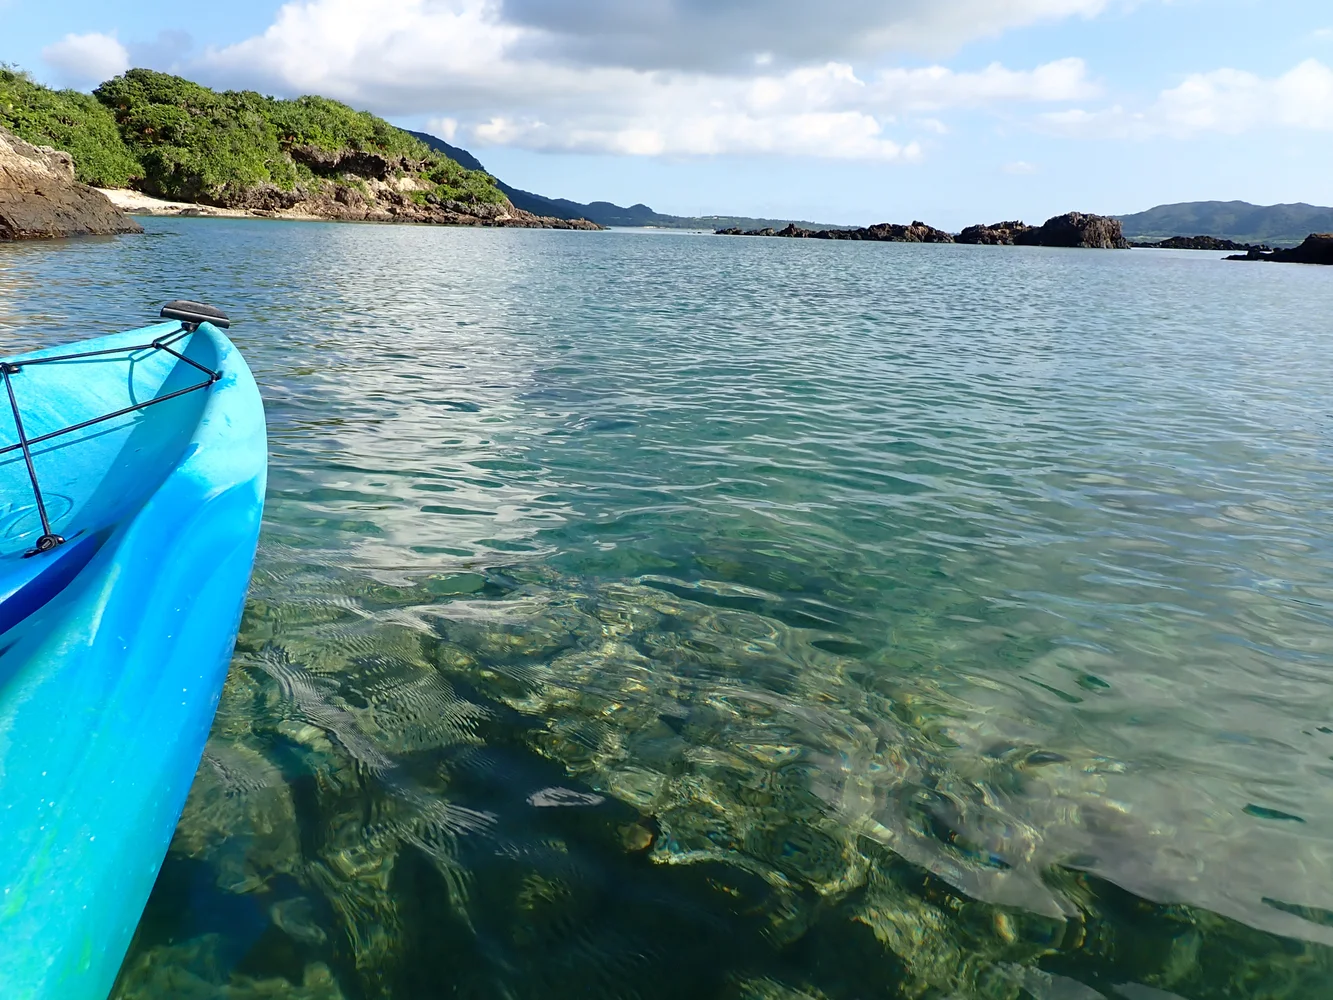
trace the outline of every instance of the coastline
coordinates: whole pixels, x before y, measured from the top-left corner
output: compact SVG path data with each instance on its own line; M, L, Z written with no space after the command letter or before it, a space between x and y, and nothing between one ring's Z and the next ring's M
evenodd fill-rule
M160 199L129 189L105 188L95 188L111 202L116 208L129 215L160 217L260 218L277 218L298 221L327 221L320 216L294 210L234 209Z
M127 215L168 217L248 218L295 221L358 222L517 228L538 228L597 231L605 228L584 220L569 220L537 216L508 205L494 206L419 206L412 204L360 204L348 205L328 199L298 203L290 207L259 208L231 208L161 199L128 188L95 188L119 210ZM322 211L312 211L302 206L315 205ZM476 214L462 210L468 207L475 207Z

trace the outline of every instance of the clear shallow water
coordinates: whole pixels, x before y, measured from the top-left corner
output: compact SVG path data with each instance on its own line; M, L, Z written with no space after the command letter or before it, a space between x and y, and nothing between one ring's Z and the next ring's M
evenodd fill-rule
M163 299L190 294L225 307L267 398L272 452L269 506L252 593L214 735L115 996L239 998L609 997L844 998L1306 998L1333 994L1333 271L1220 263L1208 254L838 244L643 233L510 232L155 219L142 239L0 248L0 348L7 352L141 323Z

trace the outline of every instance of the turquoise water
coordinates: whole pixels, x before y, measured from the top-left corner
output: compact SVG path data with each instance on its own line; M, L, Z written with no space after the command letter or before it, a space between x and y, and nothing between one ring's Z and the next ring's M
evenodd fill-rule
M266 397L272 449L269 508L242 635L206 757L115 995L120 998L980 998L1299 998L1333 996L1333 269L1220 263L1215 255L739 240L670 233L550 233L202 220L148 220L145 239L0 247L0 350L7 352L139 324L166 298L196 296L226 308Z

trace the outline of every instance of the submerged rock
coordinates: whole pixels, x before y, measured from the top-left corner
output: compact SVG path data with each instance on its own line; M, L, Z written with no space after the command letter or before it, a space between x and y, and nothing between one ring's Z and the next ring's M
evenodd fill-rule
M44 146L35 146L23 141L4 129L0 129L0 240L56 238L83 235L131 233L143 232L138 224L120 212L99 191L75 181L73 162L69 155Z
M429 587L337 579L272 563L258 575L213 734L160 884L213 892L222 913L257 913L243 963L225 955L246 932L146 921L115 999L162 996L226 999L423 996L407 988L442 953L469 995L552 996L542 975L558 959L573 977L643 954L643 964L613 967L610 983L647 982L663 968L650 949L669 925L674 962L693 967L732 961L738 978L772 952L745 944L753 928L772 949L820 952L836 943L861 980L902 983L898 995L1018 999L1043 956L1072 952L1086 936L1135 955L1136 972L1192 996L1196 963L1132 952L1134 941L1177 933L1214 956L1207 973L1218 982L1292 973L1288 949L1251 964L1253 931L1216 915L1239 916L1291 933L1303 920L1285 880L1327 881L1327 861L1300 849L1248 870L1233 859L1266 853L1250 813L1220 817L1209 791L1131 769L1028 716L1001 685L952 683L928 666L945 655L940 606L899 616L892 645L853 657L821 648L808 625L791 626L766 613L764 592L720 579L647 578L599 583L541 568L508 567L490 580L505 596L446 600ZM1060 646L1024 660L1023 672L1042 689L1106 687L1090 674L1116 670L1112 654ZM724 995L757 998L839 996L798 976L800 989L750 983ZM978 662L997 641L990 629L948 637L951 653ZM1123 889L1140 896L1133 936L1118 929ZM1305 982L1326 982L1328 965L1310 951ZM707 928L696 944L674 934L686 922Z

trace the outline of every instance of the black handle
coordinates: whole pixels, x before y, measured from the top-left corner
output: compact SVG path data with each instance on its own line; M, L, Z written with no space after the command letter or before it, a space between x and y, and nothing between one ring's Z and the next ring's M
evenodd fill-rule
M221 310L205 303L189 300L173 300L162 307L160 315L164 319L175 319L191 327L196 327L203 322L209 322L220 329L229 329L231 320Z

